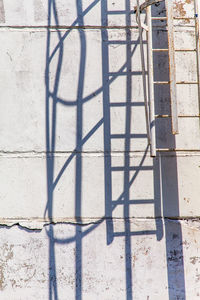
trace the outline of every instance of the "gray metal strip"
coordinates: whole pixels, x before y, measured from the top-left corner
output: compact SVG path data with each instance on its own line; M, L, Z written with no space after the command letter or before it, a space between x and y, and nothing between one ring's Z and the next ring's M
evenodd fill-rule
M173 15L173 1L169 0L165 1L166 5L167 20L168 26L168 38L169 58L169 69L170 85L171 105L172 125L172 132L173 134L177 134L179 133L178 128L178 117L177 102L176 81L176 72L175 59L174 40L174 36Z

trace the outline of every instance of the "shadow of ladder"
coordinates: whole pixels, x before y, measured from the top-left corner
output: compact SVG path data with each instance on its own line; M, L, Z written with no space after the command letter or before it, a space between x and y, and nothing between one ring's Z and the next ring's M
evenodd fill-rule
M138 166L132 166L130 160L130 143L133 138L139 138L143 139L147 137L147 134L131 134L131 108L144 106L144 102L140 102L132 101L132 76L134 76L134 72L131 72L133 50L131 48L133 44L136 48L139 42L131 40L130 16L133 12L130 7L126 7L126 10L114 11L107 11L107 1L102 1L102 28L102 52L103 84L103 102L104 124L104 146L105 158L104 162L105 178L105 201L106 213L105 215L108 220L108 229L109 244L115 236L124 236L127 234L131 236L143 234L156 234L158 230L137 231L131 232L131 230L127 230L127 232L114 232L113 226L111 226L113 214L113 212L117 206L123 206L124 208L123 219L127 220L130 218L129 207L131 205L155 205L155 199L142 199L130 200L130 188L140 171L141 172L154 171L154 166L144 165L148 149L148 145ZM126 38L125 40L109 40L108 30L113 30L108 27L108 15L119 15L121 14L128 16L124 30ZM109 45L126 45L126 64L117 72L109 72ZM126 113L125 128L125 134L111 134L111 109L113 108L125 109ZM122 102L111 102L110 89L112 82L120 76L126 76L126 100ZM112 199L113 184L112 177L113 172L124 172L123 192L118 199ZM112 152L112 140L124 140L125 147L124 151L117 151ZM116 154L125 156L123 166L112 166L112 156ZM136 75L142 75L142 72L136 72ZM130 172L134 172L134 174L131 178Z
M155 230L134 230L130 209L132 207L153 205L156 212L155 206L159 203L154 199L130 199L130 189L139 173L148 171L153 172L154 168L154 159L152 159L152 165L144 165L148 150L148 145L138 165L133 165L134 157L130 157L131 145L131 139L147 138L147 134L131 134L131 108L144 106L144 102L132 101L132 80L134 75L142 75L142 72L132 73L132 57L139 41L133 41L131 37L130 17L133 12L130 7L129 1L126 1L126 10L114 11L108 11L107 6L107 1L101 1L102 21L102 52L103 96L104 133L104 150L105 206L105 210L107 237L107 245L111 244L115 237L124 237L125 245L125 259L126 281L126 300L132 300L133 295L132 288L132 261L133 251L131 245L131 236L137 236L156 235L159 240L160 222L155 222ZM109 64L110 60L109 55L109 49L110 45L124 45L126 48L126 62L118 72L110 72ZM122 30L126 40L117 40L109 39L109 30L114 29L108 27L108 15L119 15L124 14L126 18L126 26L123 28L114 28ZM111 110L114 108L125 110L125 134L112 134L111 129ZM111 101L110 90L112 82L121 76L126 76L126 99ZM113 190L115 186L112 175L116 172L123 172L123 190L117 199L113 199ZM117 217L117 222L124 222L124 231L117 231L114 225L115 221L115 216L113 218L114 210L119 207L123 207L123 217ZM124 141L124 150L112 151L112 144L113 140L119 140ZM115 155L120 156L123 160L123 165L113 165L113 158Z
M130 207L140 205L154 205L155 211L157 206L161 205L157 199L131 199L130 196L130 187L134 182L139 173L143 172L152 171L155 173L155 164L159 165L158 158L152 158L152 166L145 165L145 160L148 148L141 159L140 163L136 166L132 164L132 159L130 159L130 142L132 138L144 138L144 135L131 135L131 108L143 105L145 103L132 102L132 77L135 73L131 72L132 60L132 56L134 52L131 47L135 42L131 40L131 33L130 20L131 10L126 3L126 11L107 11L107 1L103 0L101 4L102 12L102 62L103 78L103 103L104 125L104 146L105 158L104 162L105 180L105 210L107 237L107 245L111 244L115 237L124 237L125 244L126 284L126 295L127 300L132 300L133 293L132 290L132 255L133 251L131 245L131 237L143 235L155 235L159 241L162 237L160 233L162 224L155 220L156 226L155 230L136 230L132 229ZM178 133L178 116L176 95L172 95L176 89L177 84L199 84L199 17L197 13L197 2L194 0L195 8L195 23L197 43L196 46L198 75L197 82L176 82L176 72L170 75L170 81L166 82L156 82L152 77L152 86L167 84L171 86L171 103L173 111L168 117L172 118L172 129L173 133ZM123 29L126 33L126 40L110 40L108 32L110 30L108 26L108 15L115 15L125 14L126 18L126 27ZM110 72L109 67L109 47L111 44L126 45L126 64L122 66L118 72ZM121 76L126 76L126 101L113 102L110 98L110 89L112 82ZM125 134L112 134L111 127L111 108L125 109ZM113 180L113 172L123 172L123 191L117 199L113 199L113 189L115 188ZM119 217L124 223L124 231L117 231L114 225L115 221L114 215L114 211L118 206L123 207L123 217ZM172 40L167 42L169 43L169 49L151 49L153 58L153 51L169 51L169 64L173 65L173 58L175 60L175 51L187 51L187 49L182 49L178 50L170 47ZM168 30L170 25L173 32L173 13L170 0L166 2L170 5L167 17L158 18L158 17L151 18L151 23L153 19L155 20L164 19L168 21ZM112 151L112 141L115 139L124 140L124 151ZM123 165L113 166L113 155L123 156ZM156 117L154 112L153 119L154 125ZM131 172L135 173L131 178ZM155 149L158 151L165 149ZM168 31L168 38L170 33Z

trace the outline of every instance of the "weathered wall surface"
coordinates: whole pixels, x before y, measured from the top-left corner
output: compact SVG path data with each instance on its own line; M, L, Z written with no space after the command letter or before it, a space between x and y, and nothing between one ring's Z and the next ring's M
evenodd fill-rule
M155 159L150 157L147 139L138 30L133 9L137 1L121 0L66 0L0 0L0 85L1 89L0 112L0 225L0 300L17 299L81 300L96 299L111 300L115 299L138 300L174 300L199 299L200 295L200 225L199 221L200 167L200 142L199 107L197 79L197 63L194 18L194 4L193 0L174 0L176 65L179 124L179 135L173 136L171 132L169 84L155 84L156 138L157 154ZM166 51L156 51L154 55L154 81L169 81L169 59ZM153 21L153 48L158 49L168 48L166 21ZM165 2L152 9L153 16L165 16ZM146 54L146 37L144 33L144 46Z

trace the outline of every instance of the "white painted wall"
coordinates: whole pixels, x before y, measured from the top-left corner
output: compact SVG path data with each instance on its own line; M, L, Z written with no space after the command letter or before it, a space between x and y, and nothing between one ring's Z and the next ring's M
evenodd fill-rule
M1 89L0 112L0 225L0 300L17 299L81 300L96 299L111 300L115 299L138 300L175 300L198 299L200 295L199 277L200 247L199 243L200 145L199 106L197 84L177 85L179 124L180 133L175 137L171 134L170 113L170 97L168 85L155 86L156 129L157 155L154 159L150 157L147 142L138 30L132 10L137 1L121 0L64 0L45 1L41 0L0 0L0 85ZM177 81L197 81L197 68L195 52L176 52ZM195 49L194 20L175 20L175 49ZM165 51L154 55L155 81L168 81L168 58ZM174 0L174 17L194 17L193 0ZM153 48L168 48L165 21L153 30ZM154 16L164 16L165 12L163 4L153 9Z

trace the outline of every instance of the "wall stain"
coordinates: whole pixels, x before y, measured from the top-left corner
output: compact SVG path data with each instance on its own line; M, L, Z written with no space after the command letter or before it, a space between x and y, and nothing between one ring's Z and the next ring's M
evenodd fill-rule
M191 0L185 0L185 2L184 2L180 0L178 1L177 1L174 3L175 15L177 15L177 17L186 17L187 12L186 11L185 6L184 8L185 4L191 4ZM181 21L185 23L190 23L190 19L188 18L185 19Z
M43 4L41 0L35 0L34 3L34 19L36 22L40 22L46 20L47 20L47 10L45 9Z
M0 23L5 23L5 13L4 4L3 0L0 0Z
M195 257L190 257L190 261L192 265L193 263L195 265L197 261L199 264L200 260L200 257L193 256Z

